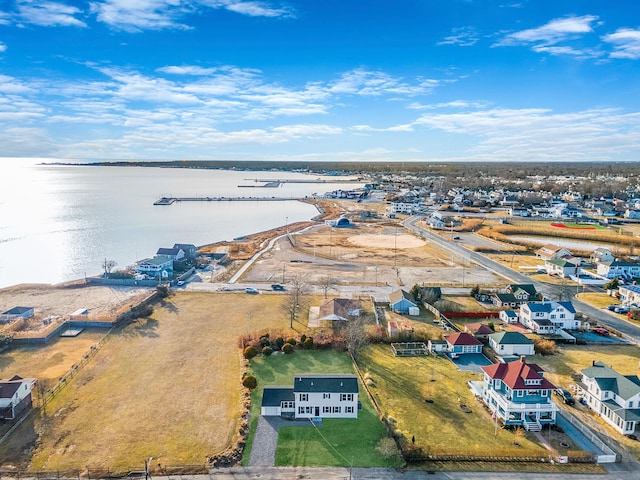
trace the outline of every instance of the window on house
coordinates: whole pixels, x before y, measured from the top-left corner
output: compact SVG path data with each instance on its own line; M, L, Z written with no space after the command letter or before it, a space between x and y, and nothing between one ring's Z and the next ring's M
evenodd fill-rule
M331 407L327 406L323 406L323 413L330 413L331 409Z
M345 408L345 413L353 413L354 411L354 407L352 406L348 406L346 407Z
M340 394L340 401L353 401L353 394L349 393L351 394Z
M323 393L323 399L329 399L330 397L330 393Z
M300 394L300 401L308 401L308 394L304 393L306 394Z
M281 408L285 409L294 408L295 408L295 402L291 401L282 401L281 404Z
M341 411L342 407L338 406L334 407L333 408L333 413L341 413Z
M565 314L560 314L560 318L563 319L565 318Z
M524 392L522 391L524 390L517 390L517 395L518 397L522 397Z

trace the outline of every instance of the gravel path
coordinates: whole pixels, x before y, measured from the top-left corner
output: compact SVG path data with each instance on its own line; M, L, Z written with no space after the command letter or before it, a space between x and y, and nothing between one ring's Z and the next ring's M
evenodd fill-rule
M268 417L260 416L258 422L249 460L249 466L274 466L275 462L276 449L278 440L278 431L280 426L309 426L310 424L305 421L293 421L285 420L280 417Z

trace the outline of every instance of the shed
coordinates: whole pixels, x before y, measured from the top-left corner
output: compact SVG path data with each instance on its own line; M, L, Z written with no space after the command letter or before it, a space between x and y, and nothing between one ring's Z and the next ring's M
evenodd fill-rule
M17 306L0 314L0 321L4 322L8 322L19 318L23 318L27 319L35 315L35 311L34 307Z

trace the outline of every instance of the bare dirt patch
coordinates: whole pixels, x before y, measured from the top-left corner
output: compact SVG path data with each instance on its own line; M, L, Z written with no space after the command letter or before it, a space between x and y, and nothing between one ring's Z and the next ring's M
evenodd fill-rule
M362 235L348 237L347 242L360 247L368 247L383 248L387 249L391 247L395 249L405 249L422 247L426 245L426 242L412 235L405 234L395 235L380 235L364 234Z

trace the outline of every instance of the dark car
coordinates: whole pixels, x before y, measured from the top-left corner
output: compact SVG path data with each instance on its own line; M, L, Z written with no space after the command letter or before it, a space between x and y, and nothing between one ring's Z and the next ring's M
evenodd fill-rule
M245 287L245 292L251 294L258 294L259 292L258 290L252 287L247 287L246 289Z
M284 291L285 289L283 285L279 284L275 284L271 285L272 290L277 291Z
M570 405L570 406L575 404L575 400L572 394L567 389L561 388L556 388L555 393L562 399L565 404Z

